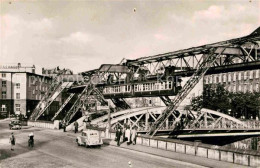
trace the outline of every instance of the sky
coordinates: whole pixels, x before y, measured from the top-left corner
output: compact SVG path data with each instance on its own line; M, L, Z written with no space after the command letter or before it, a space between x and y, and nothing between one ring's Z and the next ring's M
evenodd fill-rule
M160 1L156 0L151 1L145 0L133 1L119 0L115 1L73 0L1 0L0 13L0 64L20 63L22 64L34 64L39 71L42 68L53 68L58 66L62 68L69 68L75 73L89 70L99 68L101 64L118 64L123 58L130 59L135 59L141 57L159 54L210 43L248 35L260 26L260 1L252 0L177 0Z

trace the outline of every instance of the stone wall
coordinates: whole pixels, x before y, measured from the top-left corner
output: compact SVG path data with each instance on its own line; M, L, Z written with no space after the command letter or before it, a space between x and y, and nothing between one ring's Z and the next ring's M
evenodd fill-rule
M234 149L212 145L203 144L198 142L193 143L193 142L184 141L171 139L167 139L158 137L152 137L144 135L142 135L137 137L137 144L151 147L165 150L197 156L222 161L249 166L251 166L255 167L260 165L260 152L254 151L250 151L244 150Z

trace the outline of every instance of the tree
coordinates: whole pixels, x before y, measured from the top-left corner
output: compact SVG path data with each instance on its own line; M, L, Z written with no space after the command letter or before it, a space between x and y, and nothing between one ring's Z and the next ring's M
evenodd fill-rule
M193 111L194 110L197 110L203 108L207 108L225 113L227 114L229 109L230 109L230 103L229 92L225 90L223 85L218 84L216 85L208 85L204 86L202 96L200 96L193 98L191 102Z
M222 112L228 114L237 118L241 118L243 115L243 118L248 119L252 118L256 119L256 117L260 118L259 114L260 110L260 93L254 92L253 93L249 92L243 93L244 92L230 93L225 90L224 86L220 84L216 84L218 85L208 85L204 86L202 96L194 97L191 102L192 111L193 110L197 111L202 108L206 108ZM229 114L229 110L231 110L231 114Z

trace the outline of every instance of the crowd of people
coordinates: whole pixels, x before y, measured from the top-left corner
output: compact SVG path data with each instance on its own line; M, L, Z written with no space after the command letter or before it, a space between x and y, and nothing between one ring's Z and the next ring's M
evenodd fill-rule
M126 142L127 140L127 145L130 145L132 143L134 145L136 144L137 128L135 127L134 126L131 130L131 127L127 125L123 125L125 126L123 128L117 127L116 132L116 137L115 139L117 143L117 146L120 146L120 144Z

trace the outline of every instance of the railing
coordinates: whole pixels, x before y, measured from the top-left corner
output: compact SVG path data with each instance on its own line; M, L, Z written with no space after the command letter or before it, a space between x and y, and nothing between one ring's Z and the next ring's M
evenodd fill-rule
M246 120L248 121L243 121L245 124L245 126L241 125L242 124L235 123L232 121L225 121L225 123L219 123L215 125L213 125L213 121L208 121L208 123L206 126L203 122L199 125L195 127L195 128L190 125L188 125L183 129L193 129L197 130L202 129L223 130L223 129L234 130L255 130L259 130L260 128L260 121L256 120ZM142 122L139 122L135 125L138 127L138 131L148 131L151 127L154 122L147 122L140 121ZM170 130L174 128L174 123L173 121L169 121L168 124L166 121L160 129L161 131L164 130Z

